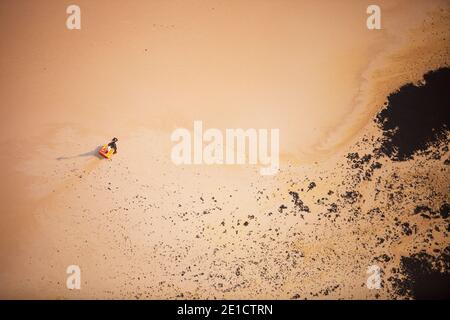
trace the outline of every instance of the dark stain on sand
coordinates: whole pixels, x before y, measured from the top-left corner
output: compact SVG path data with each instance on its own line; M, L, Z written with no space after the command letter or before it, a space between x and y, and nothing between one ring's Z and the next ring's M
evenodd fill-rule
M450 261L450 247L446 247L441 254L435 257L424 252L417 253L407 257L401 257L400 272L403 276L393 278L394 288L399 295L416 299L421 300L436 299L434 300L450 299L450 275L449 271Z
M447 147L448 142L447 136L450 126L450 68L442 68L435 71L431 71L424 75L424 79L423 84L418 86L410 83L403 86L396 92L389 95L386 107L380 111L375 120L379 126L383 131L383 136L380 148L374 152L379 155L384 154L396 161L404 161L413 158L414 154L420 152L426 153L431 146L436 146L443 145ZM433 154L433 158L439 158L439 154Z

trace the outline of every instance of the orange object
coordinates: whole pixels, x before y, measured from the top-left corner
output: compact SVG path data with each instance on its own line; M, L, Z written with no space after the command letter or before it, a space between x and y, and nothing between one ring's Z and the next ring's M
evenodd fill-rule
M114 150L112 147L109 151L110 152L107 152L108 146L109 145L105 145L99 150L99 154L108 159L110 159L111 155L113 154Z

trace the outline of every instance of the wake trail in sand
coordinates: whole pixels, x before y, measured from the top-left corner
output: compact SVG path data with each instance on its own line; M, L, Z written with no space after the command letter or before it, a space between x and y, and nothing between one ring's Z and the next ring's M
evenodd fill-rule
M80 179L80 175L75 175L65 179L61 184L60 183L57 187L53 188L52 192L38 201L38 205L47 202L52 199L56 199L68 189L72 186L76 184ZM84 165L80 171L85 175L90 175L94 170L100 166L102 159L96 158L90 160Z

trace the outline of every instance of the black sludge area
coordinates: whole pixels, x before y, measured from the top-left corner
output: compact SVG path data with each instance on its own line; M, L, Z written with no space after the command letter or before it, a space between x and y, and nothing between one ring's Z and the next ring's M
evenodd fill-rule
M443 142L447 143L447 135L450 125L450 68L443 68L427 73L424 77L425 82L424 85L418 86L411 84L407 84L388 97L388 104L377 116L375 120L383 131L383 137L380 148L375 152L379 155L384 154L388 156L393 160L402 161L412 158L415 153L420 152L425 152L431 146L436 146Z

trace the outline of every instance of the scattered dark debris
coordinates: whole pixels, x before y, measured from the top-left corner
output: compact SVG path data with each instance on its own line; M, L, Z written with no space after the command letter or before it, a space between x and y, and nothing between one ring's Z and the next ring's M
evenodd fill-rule
M295 207L301 212L310 212L310 210L308 206L304 205L303 201L299 198L299 194L296 192L290 191L289 193L292 197L293 198L292 201L293 202Z

